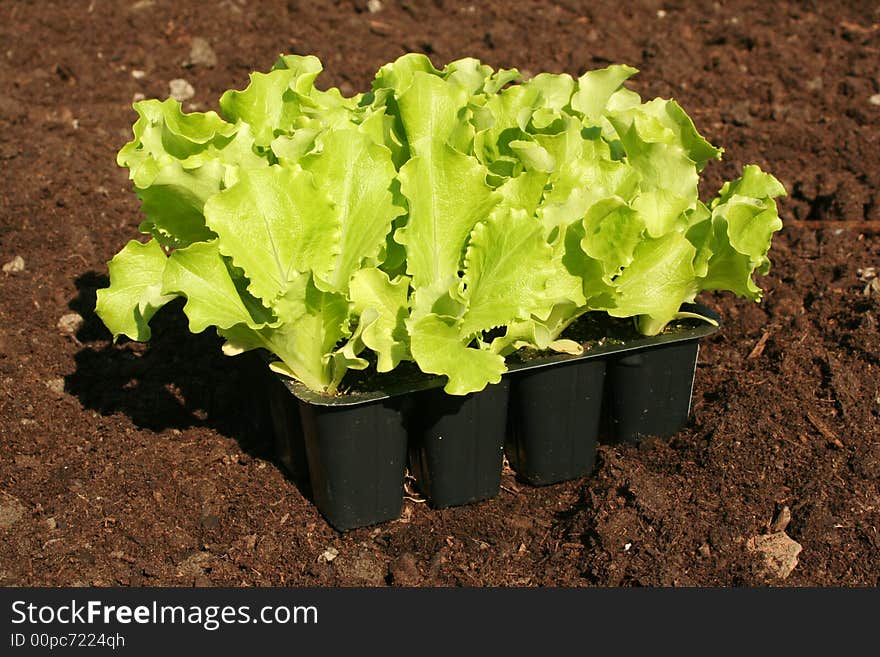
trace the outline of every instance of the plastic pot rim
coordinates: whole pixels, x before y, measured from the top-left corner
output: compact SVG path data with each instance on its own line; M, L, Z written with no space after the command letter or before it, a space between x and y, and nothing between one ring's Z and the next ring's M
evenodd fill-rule
M720 329L720 315L701 304L683 304L682 310L707 317L718 323L701 322L693 327L680 328L653 336L641 336L612 344L596 346L578 355L554 353L535 357L526 362L511 362L503 376L531 370L604 357L664 345L698 340L714 333ZM415 384L405 384L360 392L339 394L331 396L313 391L298 381L279 373L275 373L288 390L300 401L310 405L330 407L347 407L361 405L442 387L446 382L446 376L428 376Z

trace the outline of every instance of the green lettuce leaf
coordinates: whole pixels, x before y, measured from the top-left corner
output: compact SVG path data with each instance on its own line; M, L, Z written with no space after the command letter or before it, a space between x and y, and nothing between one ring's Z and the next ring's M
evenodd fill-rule
M633 261L635 248L640 244L645 225L638 212L629 207L620 197L610 197L601 200L592 205L583 219L584 229L584 236L581 240L581 247L588 256L602 263L604 274L604 280L608 283Z
M311 174L318 188L333 201L339 215L337 220L340 227L339 250L327 276L328 290L346 292L351 276L363 266L374 266L379 264L380 253L392 228L392 221L406 210L394 204L391 190L396 174L388 148L374 144L366 135L353 129L328 131L321 139L322 152L305 157L300 165Z
M701 290L726 290L755 301L761 300L761 291L752 278L754 272L766 274L771 264L767 256L773 234L782 228L774 198L785 194L785 190L778 180L754 165L747 165L739 179L725 183L718 196L711 204L711 216L692 226L688 232L688 238L697 246L700 278L699 285Z
M552 247L542 239L541 225L522 210L503 209L474 226L465 255L461 297L466 307L462 320L461 331L465 336L505 325L517 319L527 319L533 314L543 314L549 311L553 302L544 295L549 281L554 272Z
M486 183L487 170L475 159L442 144L424 155L413 157L400 170L401 191L410 206L407 224L398 230L395 239L407 249L407 271L416 287L439 285L441 290L447 289L457 277L466 241L475 224L486 217L499 198Z
M354 305L354 312L359 315L363 343L377 355L377 372L388 372L395 368L401 360L410 359L409 338L406 327L409 310L408 302L410 278L403 276L390 280L387 274L379 269L370 268L357 271L351 281L351 299Z
M188 247L174 251L168 260L163 273L162 286L163 294L175 296L179 295L188 298L184 310L188 318L191 332L200 333L210 326L225 329L241 323L255 329L273 321L272 313L247 293L241 279L235 280L228 264L220 254L218 243L214 241L193 244Z
M698 290L693 265L696 249L681 233L674 232L657 239L649 238L640 243L633 254L633 261L614 282L616 290L615 306L607 311L614 317L640 317L639 328L648 335L657 333L674 318L683 302L692 301Z
M573 110L581 114L588 125L597 125L599 118L603 115L612 96L626 80L636 74L638 70L632 67L624 65L613 65L602 69L589 71L579 78L577 82L577 89L571 97L571 106Z
M168 259L159 244L154 239L144 244L132 239L109 263L110 286L97 291L96 312L113 335L115 341L121 334L138 341L148 340L151 335L149 322L155 312L175 296L162 293L162 280Z
M236 133L236 126L225 121L213 111L204 113L196 112L188 114L183 113L179 102L170 98L164 101L146 100L137 102L133 106L139 117L133 127L133 139L122 148L117 156L117 164L130 169L130 177L137 188L145 188L150 185L163 166L171 162L185 162L210 148L227 142Z
M227 340L226 353L234 353L264 347L281 360L272 367L277 371L300 381L311 389L331 394L335 392L348 369L364 369L368 361L357 357L344 347L337 348L339 341L353 336L349 328L351 304L341 294L319 290L309 274L299 274L292 279L284 295L277 300L274 308L283 321L280 325L254 328L244 322L218 331Z
M269 305L283 294L297 274L311 272L326 281L340 252L341 227L339 214L330 199L315 184L312 174L299 168L276 165L262 169L243 171L237 184L210 198L205 208L208 226L219 236L218 246L221 253L230 257L237 266L242 268L250 282L249 291Z
M434 314L428 314L409 325L412 355L423 372L447 376L448 380L444 388L447 393L455 395L462 395L482 390L489 384L498 383L506 369L503 357L489 350L471 348L461 337L461 332L455 319Z
M277 134L291 130L296 120L303 112L301 108L303 98L307 98L322 67L317 57L311 56L304 57L289 56L280 58L273 70L267 73L254 72L250 76L250 84L242 91L231 90L224 93L219 102L224 115L232 122L241 121L250 125L253 131L254 141L257 146L268 147Z
M120 165L128 168L146 218L139 228L144 232L151 234L165 246L178 247L210 239L215 235L206 227L203 212L205 201L236 177L238 169L265 166L268 162L253 152L250 133L246 126L236 126L225 122L214 112L184 114L176 100L169 99L165 101L145 100L133 105L139 116L133 128L134 138L120 150L117 160Z

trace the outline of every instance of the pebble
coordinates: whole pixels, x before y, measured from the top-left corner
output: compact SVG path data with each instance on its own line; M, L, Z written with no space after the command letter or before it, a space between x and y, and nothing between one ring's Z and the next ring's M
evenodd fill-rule
M376 13L382 10L383 6L381 0L368 0L367 4L367 8L370 13Z
M806 86L807 90L814 92L819 91L823 88L823 79L821 76L817 76L807 81Z
M202 66L212 68L217 64L217 56L207 40L201 37L193 37L192 43L188 59L184 62L184 66Z
M170 81L169 84L170 96L176 100L182 102L191 98L195 95L195 91L192 85L184 79L178 78Z
M2 272L13 273L20 272L25 270L25 262L22 257L17 255L9 261L2 266Z
M146 75L145 71L137 69L135 69L131 71L131 75L133 79L139 80L143 79Z
M59 318L57 324L57 328L63 333L74 335L82 326L85 320L77 313L68 313Z
M880 94L873 94L869 99L870 104L877 106L880 106Z
M336 559L339 554L338 550L332 546L325 549L323 553L318 557L318 562L324 562L329 563Z
M389 567L389 572L394 583L403 586L412 586L417 584L422 578L415 558L411 553L407 552L399 556Z
M765 535L754 536L747 541L746 548L750 551L760 554L763 558L763 566L767 575L781 579L787 578L798 564L798 556L802 550L802 546L791 538L783 531L780 531Z
M45 384L49 390L58 395L64 394L65 383L63 378L53 378L46 381Z

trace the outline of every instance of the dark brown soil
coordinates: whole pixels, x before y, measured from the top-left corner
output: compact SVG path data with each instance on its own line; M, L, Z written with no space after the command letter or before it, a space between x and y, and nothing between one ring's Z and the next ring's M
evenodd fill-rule
M0 151L0 261L24 258L25 271L0 274L0 585L347 585L396 583L434 585L879 585L880 573L880 350L877 292L865 294L869 267L880 267L880 110L879 106L880 10L872 2L608 2L425 2L383 0L380 12L369 13L364 2L200 2L84 0L80 2L2 2L0 10ZM268 68L279 52L317 53L326 64L325 83L363 89L378 66L409 50L426 51L439 63L470 54L496 66L577 73L613 62L629 62L643 71L634 83L643 94L675 95L710 139L726 148L725 162L708 168L707 190L752 161L777 174L792 194L780 207L787 226L779 236L762 306L719 295L703 299L725 317L724 330L704 343L696 379L693 422L673 440L634 447L602 446L593 477L544 488L523 487L507 474L498 499L439 512L407 499L401 520L340 535L330 528L271 460L269 447L246 417L239 364L220 355L216 337L188 334L177 305L158 315L151 345L114 344L92 312L95 289L106 284L106 261L137 232L138 206L114 153L129 138L134 94L165 97L170 79L184 77L196 88L193 107L210 108L224 88L244 86L248 71ZM765 532L784 506L792 513L786 532L803 547L796 569L784 580L768 578L745 543ZM206 37L218 55L216 67L182 68L193 37ZM74 336L57 328L58 319L73 311L86 319ZM331 546L339 553L330 563L318 558ZM817 229L796 226L797 221L828 222Z

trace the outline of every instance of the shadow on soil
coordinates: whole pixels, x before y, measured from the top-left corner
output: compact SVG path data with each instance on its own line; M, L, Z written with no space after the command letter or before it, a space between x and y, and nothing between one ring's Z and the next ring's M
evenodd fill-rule
M76 337L84 345L75 357L76 371L65 377L65 390L78 398L83 406L105 415L124 413L137 426L155 431L204 426L237 440L242 450L252 456L274 461L279 468L287 474L275 457L272 426L260 364L246 355L234 358L225 357L221 351L222 340L211 330L195 335L189 332L186 318L182 311L183 299L173 302L159 311L151 321L152 337L148 343L139 343L122 338L114 346L107 330L94 311L97 290L110 284L106 276L89 272L76 279L78 294L68 305L85 319ZM294 482L304 494L308 494L308 485L297 478Z

